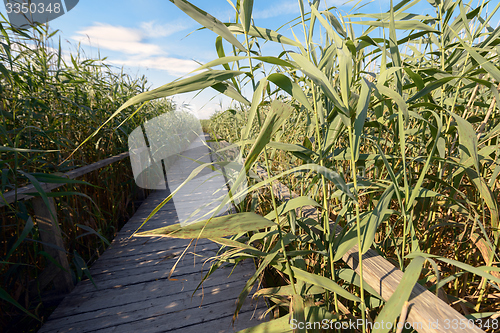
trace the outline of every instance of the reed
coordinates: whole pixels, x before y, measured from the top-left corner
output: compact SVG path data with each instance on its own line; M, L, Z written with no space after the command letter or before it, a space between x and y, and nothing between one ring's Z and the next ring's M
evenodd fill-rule
M176 108L169 100L159 100L147 105L134 115L135 109L129 108L101 130L100 134L72 154L75 149L104 122L117 108L134 95L148 90L146 77L134 78L106 64L105 59L90 59L80 50L65 57L56 31L51 33L47 25L21 31L14 29L3 20L0 24L0 150L1 190L0 201L4 205L3 194L33 182L47 182L68 181L59 177L62 173L127 151L127 134L146 120ZM88 272L87 266L97 259L121 227L135 211L135 186L129 161L125 160L88 174L54 191L58 215L74 280L79 280ZM52 284L44 288L39 285L39 279L44 269L53 259L44 252L30 200L1 206L0 243L0 325L2 331L35 331L48 316L56 303L51 300Z
M436 293L468 318L487 318L500 309L499 292L499 149L500 118L498 113L500 73L497 47L500 31L491 21L500 4L487 11L485 1L476 6L459 1L429 1L433 15L414 14L410 11L418 1L401 1L385 13L361 14L363 3L358 3L349 14L343 14L334 7L323 10L319 0L307 4L299 0L301 15L291 22L283 22L295 32L292 39L260 26L252 18L253 1L239 0L233 3L236 13L234 22L223 23L185 0L170 0L193 19L218 35L215 42L218 58L200 67L194 75L157 89L156 97L211 87L233 98L237 107L214 115L207 125L214 138L220 137L241 148L247 160L240 181L260 164L272 179L278 179L300 195L286 204L296 207L316 205L322 213L314 220L280 206L268 181L249 176L250 192L231 194L246 197L237 214L250 211L257 215L242 215L269 227L255 231L247 220L248 233L239 233L226 240L216 233L217 219L206 220L212 224L210 236L225 246L215 259L213 268L251 258L257 263L256 272L240 295L234 316L256 280L273 281L281 288L260 290L259 294L267 299L276 319L255 331L286 331L289 315L300 320L306 314L317 313L317 321L357 319L396 322L414 284L418 282ZM406 273L396 295L385 303L363 283L362 269L359 276L339 259L356 244L361 250L360 255L372 247ZM278 43L284 51L278 54L261 54L264 43ZM140 94L122 107L151 99L150 94ZM339 236L332 231L336 224L344 229ZM253 96L241 93L251 88ZM204 224L199 223L201 238Z

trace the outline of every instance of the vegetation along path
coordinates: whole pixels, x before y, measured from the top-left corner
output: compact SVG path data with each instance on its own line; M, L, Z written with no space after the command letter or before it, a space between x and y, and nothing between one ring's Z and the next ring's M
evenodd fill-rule
M81 281L62 302L39 332L201 332L230 332L258 325L258 319L266 308L262 300L258 304L248 299L232 328L235 299L255 270L252 262L246 261L234 269L230 266L218 269L204 282L203 287L197 288L210 266L205 260L216 255L219 245L207 239L194 240L186 251L191 240L158 237L154 238L130 237L142 224L154 208L167 197L179 185L174 176L176 172L186 172L198 165L189 158L210 162L207 148L197 138L183 154L186 158L179 158L170 169L167 177L169 189L156 191L149 196L136 213L122 229L109 248L90 269L94 284L89 280ZM209 198L224 181L224 176L200 175L183 188L142 227L141 232L179 223L178 211L183 212L182 206L199 207L200 198ZM186 250L185 254L176 265L178 258ZM176 264L175 271L169 274Z

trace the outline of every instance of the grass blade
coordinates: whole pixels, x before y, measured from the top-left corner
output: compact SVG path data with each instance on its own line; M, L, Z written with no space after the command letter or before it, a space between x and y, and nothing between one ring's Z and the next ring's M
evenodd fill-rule
M424 257L418 256L412 260L406 269L404 274L398 286L377 317L375 321L377 323L394 323L399 315L404 304L408 300L413 289L420 275L425 259ZM391 327L386 327L390 325L374 325L373 333L386 333L390 331Z
M253 4L254 0L241 0L240 5L240 17L245 34L248 34L250 28L252 16Z
M243 45L242 45L225 25L216 18L185 0L169 0L174 4L193 19L206 28L213 31L243 52L246 52L246 50Z
M349 300L357 302L360 302L360 300L357 296L353 295L332 280L325 277L313 274L310 273L296 267L291 267L293 271L296 278L309 284L315 285L334 292L340 296Z

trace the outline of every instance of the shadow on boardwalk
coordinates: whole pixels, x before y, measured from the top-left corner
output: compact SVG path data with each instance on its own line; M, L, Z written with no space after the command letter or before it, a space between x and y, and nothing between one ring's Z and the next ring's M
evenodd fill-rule
M211 264L204 261L216 254L219 246L204 238L192 243L169 280L168 276L171 269L181 254L189 244L190 240L167 238L129 238L132 234L143 222L152 210L171 193L168 189L154 192L149 196L136 213L121 230L110 247L96 262L90 270L97 288L88 280L80 282L75 288L62 302L39 332L197 332L232 332L259 324L259 318L266 308L262 300L257 304L248 298L233 328L231 319L235 309L235 302L247 279L253 275L255 268L251 261L246 261L234 269L230 266L219 268L193 296L194 291ZM159 228L179 222L178 211L185 215L189 206L191 210L198 206L197 198L201 195L210 196L214 189L209 186L199 186L199 182L193 182L192 187L187 187L170 201L143 227L141 231ZM185 172L193 167L185 165L194 162L179 158L167 178L170 190L179 185L173 178L174 172ZM208 148L201 146L197 142L191 148L191 153L205 152L204 159L208 158ZM214 178L209 181L217 187L223 180Z

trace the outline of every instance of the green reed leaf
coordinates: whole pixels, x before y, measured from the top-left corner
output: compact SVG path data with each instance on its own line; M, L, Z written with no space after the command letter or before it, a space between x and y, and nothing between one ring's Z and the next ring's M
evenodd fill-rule
M28 173L19 170L19 174L20 173L24 176L29 179L31 183L35 188L40 196L47 207L51 207L46 191L42 188L42 186L38 180L32 175ZM49 211L51 216L54 221L56 220L56 216L54 216L52 209L48 208Z
M296 278L309 284L315 285L334 292L340 296L351 301L360 302L360 300L357 296L353 295L347 291L341 286L336 283L332 280L328 278L318 275L310 273L296 267L291 267L293 271L295 278Z
M420 275L425 259L424 257L418 256L412 260L406 269L400 282L390 299L388 300L375 320L376 323L393 323L401 313L401 310L404 304L408 300L413 289ZM385 333L389 332L391 328L386 325L374 325L373 333Z
M342 120L346 126L350 126L350 121L348 117L349 113L345 105L340 98L324 73L319 70L314 64L310 62L307 58L300 54L296 53L290 53L291 58L292 57L299 67L298 68L302 71L309 77L317 84L321 87L324 92L333 103L337 106L340 111L339 115L341 116Z
M450 81L457 78L457 77L452 76L448 76L434 81L425 86L425 87L416 93L416 94L405 102L409 104L412 103L418 99L426 96L436 89L441 87Z
M275 259L279 253L281 249L281 244L274 244L274 247L268 251L266 256L265 256L253 275L250 279L248 279L242 291L238 297L235 314L232 319L236 319L236 315L240 310L247 297L254 285L257 280L262 273L271 263ZM291 241L292 239L290 234L288 234L283 237L283 241L287 246Z
M219 58L224 58L226 57L223 45L223 40L221 36L217 36L215 46L216 46L216 50ZM222 67L223 66L225 70L230 70L230 68L228 64L226 63L222 63Z
M267 77L263 77L258 83L253 95L250 109L248 113L248 117L247 122L245 126L242 130L242 140L248 139L256 116L263 97L263 93L267 85Z
M390 52L394 68L395 67L401 67L401 57L399 51L399 46L397 41L395 20L394 17L394 11L393 4L392 0L391 0L390 5L390 11L389 34L389 42ZM400 69L395 72L396 76L396 90L398 94L402 95L402 74Z
M494 233L497 237L500 233L497 229L499 225L499 213L498 204L492 191L482 176L475 171L475 170L470 168L466 168L466 172L469 178L473 183L480 193L481 197L485 202L487 206L490 211L491 217L490 219L491 225L494 229Z
M2 288L0 286L0 299L1 299L13 305L22 311L29 316L33 318L38 321L42 321L39 318L30 312L25 308L21 305L13 298Z
M394 29L401 30L420 30L430 32L439 33L441 32L431 27L424 23L418 21L412 20L402 20L398 21L394 21ZM349 23L356 24L367 25L377 27L390 28L390 22L384 21L352 21Z
M340 269L335 271L336 276L345 281L356 286L360 287L360 276L353 270L349 268L342 268ZM369 284L365 283L364 282L363 287L367 292L376 297L380 299L382 299L382 298L375 289L373 289Z
M251 250L251 251L259 254L260 255L265 255L265 253L260 251L254 247L238 241L226 238L218 237L210 237L209 240L222 245L235 248L239 248L247 250Z
M60 150L44 150L34 149L16 148L8 147L4 146L0 146L0 152L10 152L29 153L33 153L40 152L38 153L45 152L57 152Z
M302 46L301 44L286 37L272 30L254 26L253 25L249 27L248 34L249 36L262 38L262 39L279 43L284 44L295 46L301 48ZM227 24L227 26L230 31L235 34L244 34L244 30L241 24L231 23Z
M233 62L249 58L246 56L226 56L226 57L213 60L201 66L192 72L199 71L205 69ZM250 59L254 59L262 61L268 63L285 67L293 67L293 65L286 61L276 57L268 56L257 56L253 57L250 57Z
M251 23L253 6L253 0L241 0L240 5L240 19L242 23L243 29L244 27L244 32L247 34L249 31Z
M309 110L313 110L313 109L309 101L301 87L296 83L290 80L286 75L279 73L274 73L268 76L268 80L272 82L280 88L286 92L293 97L305 107Z
M238 333L284 333L293 332L289 322L290 322L290 318L288 316L284 316L279 318L264 322L256 326L244 329L237 332Z
M368 221L364 230L362 237L362 254L366 253L370 248L374 241L377 230L381 223L387 219L391 215L386 213L394 193L394 184L390 184L381 196L374 210L368 213Z
M260 154L266 145L269 143L272 136L281 126L289 117L293 111L293 107L280 101L276 100L271 103L271 112L267 116L258 136L248 155L245 163L245 167L246 171L248 171Z
M356 118L354 124L354 130L353 145L352 150L354 153L354 159L355 163L359 158L361 138L362 136L363 130L367 116L368 108L370 100L371 86L367 80L363 78L361 82L361 90L357 106L356 113Z
M292 317L297 323L305 323L304 304L304 302L302 296L297 294L295 294L291 296ZM298 325L297 329L293 331L299 333L307 333L305 325Z
M83 237L87 235L91 234L95 235L101 239L105 244L110 245L110 242L102 235L93 229L91 227L80 224L76 224L76 226L86 231L87 231L87 233L77 236L76 239Z
M316 201L306 196L301 196L289 200L284 203L277 208L278 214L274 210L269 213L264 217L267 219L272 220L276 218L276 215L280 216L287 212L298 209L298 208L306 206L313 206L317 207L320 206Z
M352 55L346 46L346 44L337 34L333 29L331 25L325 20L313 5L311 5L311 11L320 22L334 42L336 47L336 51L338 63L338 67L337 69L339 73L342 99L344 105L349 105L350 88L352 77Z
M400 94L399 94L395 91L383 85L379 84L375 85L376 90L381 94L386 96L392 99L398 106L403 113L405 121L407 121L409 116L408 111L408 106L401 96Z
M428 171L431 165L431 161L435 158L434 153L437 147L441 133L441 120L438 114L432 111L431 112L435 118L439 127L438 127L432 149L431 149L430 153L427 158L418 180L411 192L411 195L407 207L411 208L415 200L419 195L421 191L421 187Z
M247 191L250 192L272 183L272 182L277 180L284 176L302 171L314 171L319 174L324 176L327 180L331 181L334 185L351 199L355 200L354 195L350 191L345 181L337 172L333 170L317 164L311 163L313 164L307 164L289 169L249 187ZM238 194L235 196L238 197Z
M24 241L33 228L34 225L31 217L29 217L25 224L25 225L21 234L14 244L12 246L7 254L3 259L8 260L9 258L23 241Z
M273 287L268 288L264 288L259 290L254 294L253 298L264 296L270 297L275 295L290 296L294 294L293 287L292 285L287 285L283 286ZM299 291L301 295L308 295L321 294L325 292L324 288L312 285L303 284L303 289Z
M219 238L234 235L243 232L253 231L273 226L276 223L254 213L240 213L211 218L210 220L205 220L182 227L178 224L176 224L165 227L137 233L134 235L138 237L155 236L164 236L168 237L189 239L200 238Z
M468 45L460 38L456 32L451 29L450 29L460 43L469 54L476 60L479 65L483 68L498 82L500 81L500 70L490 61L489 61L482 56L473 48Z
M455 260L442 257L441 256L417 252L419 253L412 253L407 255L406 257L409 258L421 257L428 258L432 258L436 259L457 267L464 270L482 277L500 284L500 279L486 272L486 270L492 270L492 267L485 266L475 267L465 263Z
M279 149L284 151L295 152L301 153L307 155L313 155L317 154L313 151L301 145L295 144L286 143L270 141L268 144L269 148Z
M228 83L224 82L220 82L211 86L212 88L229 97L245 105L251 105L251 103L243 96L231 85Z
M459 143L460 143L459 148L461 155L461 162L465 162L470 158L472 158L475 170L466 167L466 171L469 177L479 191L482 197L489 209L491 214L491 224L495 229L499 224L499 213L498 206L493 194L484 179L481 175L481 171L479 163L479 155L477 150L478 142L476 134L471 124L466 120L454 113L451 113L458 125Z
M206 28L216 33L225 39L239 49L245 52L246 50L244 47L224 24L214 17L206 12L195 6L185 0L169 0L174 4L193 19Z

